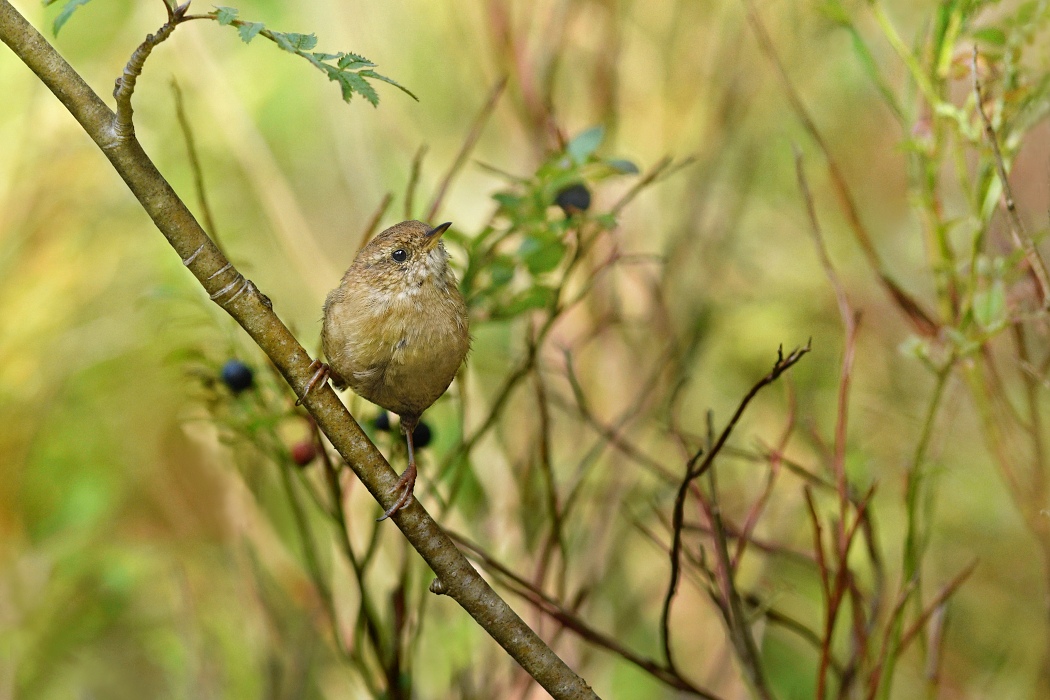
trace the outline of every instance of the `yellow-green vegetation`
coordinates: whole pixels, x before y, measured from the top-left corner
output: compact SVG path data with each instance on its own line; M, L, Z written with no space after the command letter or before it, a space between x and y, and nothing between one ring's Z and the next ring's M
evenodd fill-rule
M455 222L445 237L471 316L473 351L450 391L425 414L417 497L514 608L602 698L1050 697L1050 354L1047 115L1050 110L1050 2L1012 0L643 2L631 0L255 2L198 8L149 55L134 92L134 128L144 148L227 255L312 353L319 352L321 303L370 234L406 218ZM0 698L539 698L545 694L450 598L431 594L432 573L327 443L269 360L198 285L77 122L5 46L0 59ZM108 96L134 50L166 20L164 3L120 0L15 3L100 95ZM404 441L373 405L346 393L349 409L398 470L405 465Z

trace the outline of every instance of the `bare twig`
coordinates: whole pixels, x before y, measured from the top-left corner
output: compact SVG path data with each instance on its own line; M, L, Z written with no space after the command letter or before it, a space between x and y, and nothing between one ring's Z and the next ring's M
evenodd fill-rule
M384 196L366 225L362 231L356 251L360 251L370 240L378 229L381 221L393 200L393 193L387 192ZM410 216L405 218L411 218Z
M125 67L121 76L116 80L113 95L116 101L116 117L113 125L117 138L126 139L134 136L133 111L131 100L137 79L141 75L145 62L154 48L168 38L174 31L177 25L185 20L186 13L189 7L189 2L173 8L165 2L168 18L164 25L154 34L149 34L132 55Z
M977 69L978 47L974 44L971 61L971 74L977 111L983 124L986 136L992 148L997 173L1002 186L1004 204L1011 222L1011 233L1015 246L1023 252L1030 271L1037 281L1043 307L1050 305L1050 276L1046 264L1027 231L1017 210L1005 163L994 127L983 105L983 97Z
M226 255L225 251L222 246L207 197L204 181L203 170L197 150L191 124L185 110L182 91L177 81L173 77L171 84L175 102L176 116L185 141L192 174L205 229L210 235L221 252Z
M711 700L718 700L716 695L688 681L672 670L629 649L609 635L593 628L575 614L567 610L556 601L522 577L516 574L491 556L477 544L456 533L448 531L448 535L488 570L501 576L508 587L515 594L524 598L542 612L555 619L587 642L608 650L642 669L651 675L674 688Z
M786 371L800 360L811 348L808 346L795 349L785 357L782 348L778 351L778 358L769 374L759 380L743 398L730 420L704 459L699 461L704 452L698 452L687 462L684 476L675 499L672 520L672 544L670 554L670 576L661 614L660 628L663 651L669 669L676 670L670 643L670 612L672 603L677 591L681 568L682 533L684 522L684 511L686 496L691 483L708 470L726 442L732 430L753 398L766 386L774 382Z
M507 77L503 77L495 83L491 89L485 102L479 111L454 161L442 179L427 210L425 221L431 221L437 215L448 188L453 180L465 164L478 140L485 125L492 114L507 84Z
M942 588L902 636L898 649L898 653L903 652L923 628L933 613L948 600L969 577L976 568L978 563L975 559L946 584Z
M417 150L412 160L409 177L406 187L404 206L404 218L409 219L414 219L414 200L421 172L422 163L428 150L427 144L422 144Z
M747 14L761 49L774 65L779 80L798 119L825 156L834 189L857 241L865 255L869 265L878 277L883 286L911 323L916 332L928 337L936 335L939 326L922 306L896 282L886 270L884 264L875 247L870 234L859 213L859 209L847 184L845 176L838 163L797 92L752 1L746 0Z

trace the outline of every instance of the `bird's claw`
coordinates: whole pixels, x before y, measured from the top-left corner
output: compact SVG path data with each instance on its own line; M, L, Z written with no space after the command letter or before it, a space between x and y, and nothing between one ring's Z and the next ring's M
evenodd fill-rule
M410 462L405 471L391 490L391 494L400 491L400 495L393 505L384 512L377 522L381 522L406 507L411 501L413 494L417 471L414 462Z
M303 402L312 390L318 385L323 385L325 381L329 378L331 371L329 365L318 360L314 360L308 369L315 371L313 375L307 384L302 395L295 403L296 406L302 405Z

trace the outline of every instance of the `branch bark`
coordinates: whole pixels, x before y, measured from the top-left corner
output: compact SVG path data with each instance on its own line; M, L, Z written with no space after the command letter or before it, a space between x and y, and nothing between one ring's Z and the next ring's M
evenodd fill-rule
M272 309L269 299L229 263L147 156L130 129L121 128L114 113L34 27L6 0L0 0L0 39L24 62L66 107L103 152L181 259L212 299L230 314L263 350L300 397L311 375L308 369L311 358ZM491 588L416 500L391 519L441 580L446 593L455 600L554 698L572 700L598 697ZM329 385L311 391L303 403L318 425L374 497L385 507L393 503L392 489L398 477L375 446L368 439Z

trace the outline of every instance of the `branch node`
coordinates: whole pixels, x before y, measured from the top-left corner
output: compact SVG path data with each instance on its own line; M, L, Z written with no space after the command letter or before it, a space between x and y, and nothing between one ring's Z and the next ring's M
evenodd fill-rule
M203 251L206 246L206 243L202 243L193 253L182 261L184 266L188 267L199 255Z

